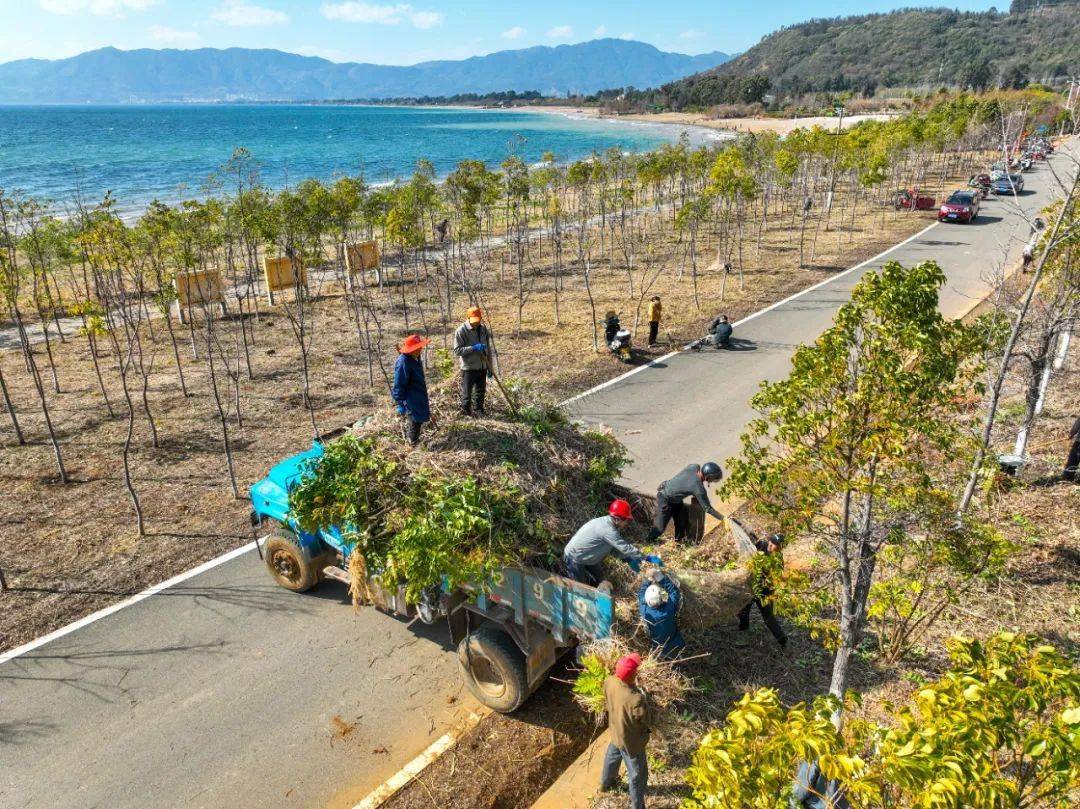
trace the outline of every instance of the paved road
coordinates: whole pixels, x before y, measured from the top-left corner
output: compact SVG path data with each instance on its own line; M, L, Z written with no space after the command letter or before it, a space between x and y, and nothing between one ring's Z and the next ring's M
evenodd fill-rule
M354 614L342 585L331 581L302 596L274 586L253 551L0 666L0 807L101 807L300 807L351 806L444 733L460 714L476 706L463 690L445 627L410 626L368 608Z
M349 806L419 753L469 709L443 627L411 627L373 610L351 611L341 586L329 581L309 595L294 595L272 585L253 552L245 554L0 666L0 804L4 807L286 807ZM736 329L750 350L676 355L569 405L576 416L612 425L635 454L628 480L647 491L689 460L724 459L737 450L737 435L750 414L747 403L760 379L784 376L794 346L813 339L826 326L860 274L858 270L754 318ZM971 226L937 226L885 257L910 262L932 257L940 261L951 279L942 304L951 315L965 310L985 288L986 260L1008 245L1015 256L1027 232L1008 201L988 201L981 223ZM1048 200L1049 171L1043 166L1028 177L1034 192L1023 196L1023 206L1033 210Z
M786 377L795 346L812 342L828 326L863 274L893 259L907 265L934 258L949 278L941 294L941 310L950 317L964 314L992 290L991 282L1003 266L1016 267L1030 230L1020 210L1031 216L1059 194L1049 166L1041 164L1025 175L1026 192L1018 198L992 198L985 200L979 217L973 225L938 224L862 266L778 306L748 318L734 329L741 350L685 352L656 362L601 389L571 401L567 408L575 419L611 427L632 453L633 465L624 475L627 485L648 493L689 462L721 461L738 454L740 429L754 416L749 402L762 380L777 380ZM1069 156L1058 151L1051 161L1059 175L1074 168ZM1080 153L1075 140L1070 143L1071 153Z

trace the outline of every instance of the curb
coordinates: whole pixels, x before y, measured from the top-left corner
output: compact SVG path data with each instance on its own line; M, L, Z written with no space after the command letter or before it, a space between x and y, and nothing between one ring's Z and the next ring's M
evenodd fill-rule
M608 742L608 734L606 728L589 746L560 776L537 801L533 803L530 809L587 809L592 805L593 799L598 790L604 755Z

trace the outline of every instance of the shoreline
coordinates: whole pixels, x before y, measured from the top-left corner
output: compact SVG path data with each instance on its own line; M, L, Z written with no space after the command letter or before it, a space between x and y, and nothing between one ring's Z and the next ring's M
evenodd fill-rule
M603 114L599 108L567 106L524 105L513 109L522 111L554 114L575 118L584 118L621 123L635 123L669 127L679 127L688 131L701 131L709 134L710 139L730 139L742 134L766 132L774 132L782 137L797 128L809 128L817 125L826 128L834 127L838 118L831 116L814 116L786 118L755 117L741 118L712 118L704 113L672 112L650 113L635 113L623 115ZM842 123L845 129L866 120L887 120L893 116L889 112L845 116Z

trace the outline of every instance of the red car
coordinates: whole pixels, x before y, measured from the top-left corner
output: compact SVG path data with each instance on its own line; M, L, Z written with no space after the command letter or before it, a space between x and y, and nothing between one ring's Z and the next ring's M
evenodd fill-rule
M969 223L974 221L978 216L980 204L980 195L977 191L959 190L953 192L950 196L941 206L938 212L938 220Z
M930 210L935 207L936 201L934 197L926 196L920 196L906 189L902 189L897 191L894 197L894 207L898 210L903 209Z

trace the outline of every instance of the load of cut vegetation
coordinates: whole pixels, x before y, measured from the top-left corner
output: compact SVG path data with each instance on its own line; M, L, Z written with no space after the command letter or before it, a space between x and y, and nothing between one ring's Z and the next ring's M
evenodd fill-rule
M424 591L447 579L451 586L484 582L508 564L555 565L569 536L584 522L599 513L627 458L622 445L610 435L569 424L558 408L538 400L526 400L499 419L443 418L415 450L403 443L398 421L389 414L376 414L354 426L347 434L325 445L323 455L312 460L302 480L290 494L291 513L307 532L334 525L353 549L349 559L355 601L366 600L366 575L377 575L388 588L405 585L407 600L418 601Z

